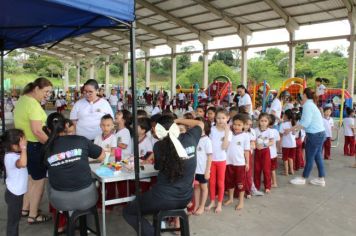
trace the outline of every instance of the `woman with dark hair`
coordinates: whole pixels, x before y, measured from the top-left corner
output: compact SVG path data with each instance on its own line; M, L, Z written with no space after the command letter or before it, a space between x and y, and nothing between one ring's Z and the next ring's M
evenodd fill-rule
M101 133L100 125L101 117L109 113L113 118L114 115L111 107L107 100L98 96L99 88L97 81L93 79L88 79L83 87L84 98L77 101L74 105L70 114L70 119L75 123L76 127L76 134L86 137L90 140L94 140L96 136L100 135Z
M66 119L61 113L51 113L47 120L47 128L49 132L49 137L44 146L44 162L47 167L49 183L48 194L50 203L58 210L66 211L81 210L87 209L95 205L97 201L97 191L91 176L91 171L89 165L88 157L102 161L105 156L103 149L84 137L75 135L66 135Z
M153 128L155 134L159 140L154 146L153 151L155 159L155 168L159 171L156 183L151 190L143 194L140 200L141 210L142 215L154 214L162 210L180 209L185 208L192 198L193 192L193 183L197 160L196 159L196 148L202 133L204 126L202 122L197 120L192 120L180 119L174 120L172 116L162 116L157 121L157 125ZM137 214L138 216L137 201L136 199L123 209L123 215L126 221L137 231L138 227ZM154 235L154 228L143 216L142 221L142 235ZM179 128L177 124L193 127L183 134L179 134Z
M323 144L326 138L325 129L323 123L323 119L320 111L316 105L314 101L314 92L310 88L306 88L303 94L303 98L302 102L303 108L302 116L300 122L289 131L292 132L297 132L302 129L305 129L306 133L305 154L306 160L305 167L303 172L302 177L297 177L291 180L290 183L296 185L304 185L309 177L313 167L313 163L315 160L318 170L318 177L310 181L311 184L321 186L325 186L325 173L322 155Z
M252 107L252 101L250 95L249 95L247 90L245 86L243 85L238 85L237 88L237 93L239 96L238 103L237 105L239 109L239 111L242 110L251 115L253 114Z
M40 214L38 210L42 197L46 175L46 170L41 160L41 154L42 144L46 142L48 137L42 129L45 124L47 116L40 103L45 100L51 95L52 83L45 78L41 77L25 86L23 94L19 99L14 110L14 120L15 128L23 130L28 141L27 149L28 161L28 165L27 165L29 177L28 190L24 197L22 212L23 217L28 217L28 223L41 223L50 220L48 216Z

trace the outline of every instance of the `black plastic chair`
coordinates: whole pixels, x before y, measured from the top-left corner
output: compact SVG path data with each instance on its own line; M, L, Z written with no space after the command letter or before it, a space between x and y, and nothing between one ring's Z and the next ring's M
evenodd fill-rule
M160 236L162 231L163 232L169 232L180 231L181 236L190 236L188 215L186 213L185 209L176 209L174 210L170 210L160 211L154 216L154 220L155 236ZM180 223L180 228L173 228L161 229L161 222L167 218L169 217L179 217Z
M67 236L75 236L76 224L76 223L79 218L79 224L80 236L87 236L88 234L88 230L98 236L102 235L101 234L100 229L99 218L96 206L94 206L86 210L78 210L74 211L70 216L68 211L64 212L63 212L67 219L67 226L66 233L67 231ZM87 226L87 218L85 218L89 215L90 215L94 216L95 226L96 227L95 231ZM58 231L59 217L60 213L57 209L56 220L55 218L54 236L58 236L59 235Z

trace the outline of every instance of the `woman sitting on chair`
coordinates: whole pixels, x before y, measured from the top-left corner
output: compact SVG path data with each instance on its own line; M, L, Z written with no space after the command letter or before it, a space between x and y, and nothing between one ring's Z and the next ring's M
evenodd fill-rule
M66 127L66 121L63 115L59 113L53 113L48 116L47 123L47 128L50 134L48 140L45 144L44 149L45 150L44 161L48 169L48 176L49 182L48 193L50 203L58 210L64 211L85 210L94 206L97 201L97 191L91 176L91 172L88 160L88 157L100 160L104 159L105 154L102 148L94 144L85 137L74 135L66 135L65 131Z

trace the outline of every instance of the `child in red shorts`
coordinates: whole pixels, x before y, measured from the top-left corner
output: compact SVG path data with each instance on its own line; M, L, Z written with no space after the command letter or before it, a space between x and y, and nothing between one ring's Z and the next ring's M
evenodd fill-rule
M290 110L286 110L283 116L283 123L282 123L280 128L280 132L282 136L282 143L281 141L282 149L282 157L284 164L284 173L287 177L290 174L294 175L294 170L293 166L296 153L296 139L295 134L290 131L291 128L296 125L296 121L295 114L289 109Z
M246 172L249 168L250 143L250 139L249 134L243 132L244 125L247 121L246 114L238 114L233 117L232 130L233 128L233 135L227 152L226 169L226 187L229 192L229 196L228 200L224 202L225 207L233 202L235 188L237 188L239 193L239 202L235 209L240 211L244 205L244 201L245 187L244 187Z

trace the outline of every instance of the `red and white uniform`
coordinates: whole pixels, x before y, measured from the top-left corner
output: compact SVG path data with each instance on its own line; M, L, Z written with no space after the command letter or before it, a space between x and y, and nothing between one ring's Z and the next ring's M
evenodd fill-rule
M350 117L346 117L343 122L344 130L345 141L344 146L344 155L350 156L354 156L355 152L355 137L352 128L354 128L354 118Z
M288 161L288 159L295 159L296 146L296 142L295 133L294 135L291 131L287 134L285 134L285 131L292 128L292 125L290 121L286 121L282 123L280 128L280 132L282 135L282 139L281 143L282 149L282 157L283 161Z
M236 189L244 191L245 178L246 176L245 170L246 164L245 155L245 151L250 151L250 138L249 134L245 133L238 134L234 134L229 145L227 153L226 181L226 188L229 189L236 188Z
M255 129L256 135L256 146L258 145L262 145L265 147L259 150L256 148L255 152L254 173L254 183L257 190L261 189L260 188L261 182L261 175L263 172L264 180L264 184L265 190L270 190L271 188L271 165L270 150L268 146L269 142L274 140L273 139L273 133L271 129L267 128L267 129L262 131L258 128Z
M210 189L210 198L212 201L215 200L216 194L216 187L218 191L218 202L222 202L224 196L225 184L225 177L226 165L227 151L222 149L222 145L225 134L225 130L219 131L215 126L211 128L210 138L212 143L212 157L211 172L209 181ZM232 135L231 130L228 136L228 140L230 143Z
M334 123L333 118L329 117L330 118L326 118L324 117L323 119L326 136L326 140L325 140L323 145L324 153L324 159L330 159L331 151L331 146L332 128L334 127Z
M212 143L209 137L205 135L201 137L197 146L197 149L196 153L197 157L197 161L196 174L205 174L206 170L206 167L208 156L212 154Z

